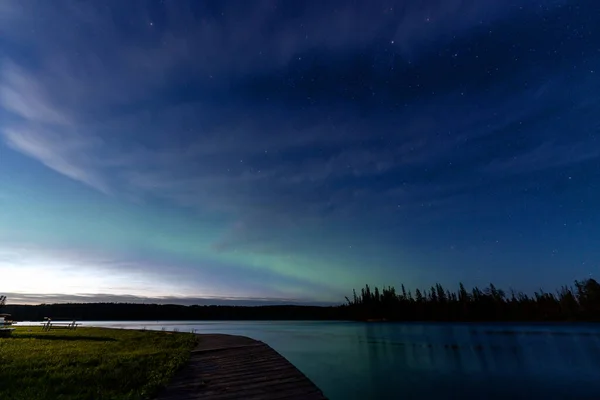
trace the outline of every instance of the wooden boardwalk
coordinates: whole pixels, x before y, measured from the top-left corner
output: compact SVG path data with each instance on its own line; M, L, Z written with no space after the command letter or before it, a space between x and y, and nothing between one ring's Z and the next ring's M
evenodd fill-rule
M195 399L210 400L243 399L248 400L273 400L296 399L301 400L326 399L318 387L288 361L265 343L245 337L219 334L200 335L200 343L192 353L189 364L176 375L170 385L157 396L157 400L191 400Z

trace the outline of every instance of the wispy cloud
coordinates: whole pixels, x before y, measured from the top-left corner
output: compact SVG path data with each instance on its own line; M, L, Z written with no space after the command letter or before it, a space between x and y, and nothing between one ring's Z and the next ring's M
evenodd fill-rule
M20 128L16 127L5 128L3 134L7 145L13 149L41 162L48 167L63 175L92 187L106 194L110 193L110 189L101 176L94 172L93 168L87 166L86 153L92 150L93 145L84 136L76 135L70 136L41 129L32 132L33 126Z
M6 110L12 113L17 119L0 127L0 132L9 147L39 161L48 167L70 178L81 182L97 189L105 193L109 192L108 186L89 164L88 158L96 149L98 141L95 137L76 132L77 125L72 116L73 110L67 110L63 111L53 104L53 96L47 89L46 82L23 70L11 62L5 62L0 68L0 105Z
M7 110L30 122L45 123L61 125L71 125L72 123L69 118L51 105L51 94L43 92L46 88L33 76L27 73L10 62L5 62L0 70L2 74L0 78L0 104Z
M573 144L558 144L554 142L546 142L532 149L520 154L514 156L510 159L505 159L498 161L493 161L487 165L486 170L496 174L520 174L528 172L534 172L552 168L556 168L580 163L594 159L600 158L600 146L596 140L592 139Z

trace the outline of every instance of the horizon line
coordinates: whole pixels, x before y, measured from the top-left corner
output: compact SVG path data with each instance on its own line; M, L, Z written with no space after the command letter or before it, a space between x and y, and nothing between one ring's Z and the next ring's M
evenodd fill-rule
M189 306L195 305L206 306L212 305L219 306L273 306L277 305L302 306L334 306L343 304L343 300L338 302L303 299L269 298L237 297L221 297L207 296L203 297L183 296L154 296L120 295L99 293L95 294L48 294L26 293L10 293L4 293L10 302L5 306L27 305L25 306L42 305L69 304L96 304L105 303L138 304L176 305Z

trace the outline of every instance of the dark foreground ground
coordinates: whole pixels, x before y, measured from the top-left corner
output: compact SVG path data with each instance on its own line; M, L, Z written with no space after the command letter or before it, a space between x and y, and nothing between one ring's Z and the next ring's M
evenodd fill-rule
M188 362L191 350L196 346L199 336L188 333L178 333L95 328L79 328L75 330L55 330L44 333L40 327L17 327L10 338L0 338L0 399L27 400L143 399L152 397L161 388L170 382L176 371Z
M171 385L158 396L157 400L177 400L190 399L214 400L237 399L254 400L295 399L310 400L325 399L324 395L311 381L289 362L265 343L241 336L210 334L201 336L198 345L192 352L190 361L176 376Z

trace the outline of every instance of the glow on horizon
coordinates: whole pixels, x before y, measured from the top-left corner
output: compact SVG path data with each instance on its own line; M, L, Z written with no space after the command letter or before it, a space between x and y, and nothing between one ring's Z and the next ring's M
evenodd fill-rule
M28 294L53 294L57 293L72 294L121 294L125 293L136 296L182 296L190 293L181 292L181 286L155 280L144 274L135 274L125 270L120 271L114 268L108 269L100 265L89 264L84 261L70 261L63 258L45 254L37 254L30 249L15 257L14 249L9 252L0 248L0 270L2 274L0 281L0 292L10 292Z

